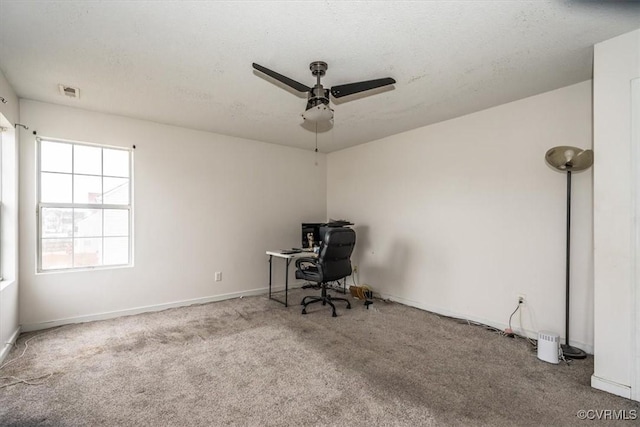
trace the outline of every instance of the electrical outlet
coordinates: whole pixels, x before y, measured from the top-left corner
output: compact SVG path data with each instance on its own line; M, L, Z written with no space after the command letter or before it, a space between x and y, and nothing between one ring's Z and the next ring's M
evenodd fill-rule
M526 300L526 295L524 294L518 294L518 304L524 304Z
M358 267L359 266L355 265L353 267L353 272L356 273L358 272Z
M220 272L215 272L215 281L221 281L222 279L222 273Z

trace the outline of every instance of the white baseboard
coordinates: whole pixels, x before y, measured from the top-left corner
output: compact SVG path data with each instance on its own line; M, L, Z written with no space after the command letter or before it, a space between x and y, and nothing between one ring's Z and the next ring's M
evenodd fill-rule
M16 341L21 332L21 328L22 327L18 326L14 333L10 337L8 342L4 343L1 350L0 351L0 364L1 366L3 362L6 357L9 353Z
M631 399L631 387L626 385L621 384L592 375L591 380L591 387L616 395L629 399Z
M504 330L508 328L508 324L485 319L451 311L419 302L388 294L381 294L382 298L401 303L402 304L438 314L449 317L452 317L473 322L479 323L496 328L500 330ZM581 349L589 354L593 354L593 345L589 345L581 342L577 342L572 340L571 345ZM521 335L523 334L532 339L538 339L538 331L533 331L525 329L524 331L514 327L515 332Z
M101 320L105 320L125 316L164 310L171 308L187 306L244 297L260 295L265 295L269 291L267 287L245 291L235 292L193 299L132 308L81 316L27 324L22 324L22 331L28 332L51 328L69 324L82 323ZM289 284L289 290L299 288L302 284L294 282ZM271 290L275 292L284 290L284 286L273 286Z

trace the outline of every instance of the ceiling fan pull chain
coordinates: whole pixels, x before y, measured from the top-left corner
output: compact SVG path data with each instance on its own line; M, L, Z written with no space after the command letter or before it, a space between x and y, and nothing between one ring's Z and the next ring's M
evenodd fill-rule
M318 164L318 133L317 129L318 125L316 121L315 126L315 146L314 163L316 167Z

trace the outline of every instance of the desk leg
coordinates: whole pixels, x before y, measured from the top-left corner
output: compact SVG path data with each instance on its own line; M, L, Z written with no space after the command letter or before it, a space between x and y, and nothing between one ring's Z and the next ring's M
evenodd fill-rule
M269 254L269 299L276 301L288 307L288 275L289 265L292 259L288 258L286 259L285 270L285 299L286 300L282 301L272 296L272 274L273 256Z
M285 278L285 307L288 307L288 277L289 265L291 261L290 257L286 259Z
M271 254L269 257L269 299L271 299L272 283L272 261L273 257Z

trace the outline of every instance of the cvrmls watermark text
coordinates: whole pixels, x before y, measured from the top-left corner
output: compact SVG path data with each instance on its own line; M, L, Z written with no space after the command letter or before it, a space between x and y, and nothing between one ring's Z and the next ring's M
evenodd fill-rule
M638 419L637 413L637 409L627 410L596 409L590 409L588 410L580 410L576 413L578 418L584 420L634 420Z

